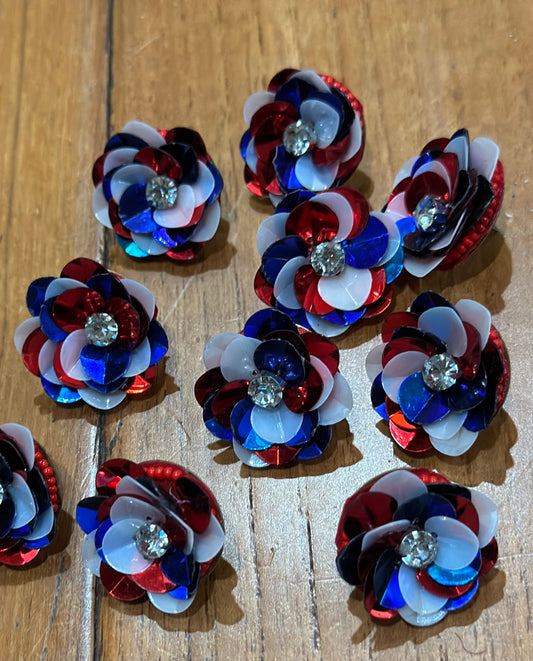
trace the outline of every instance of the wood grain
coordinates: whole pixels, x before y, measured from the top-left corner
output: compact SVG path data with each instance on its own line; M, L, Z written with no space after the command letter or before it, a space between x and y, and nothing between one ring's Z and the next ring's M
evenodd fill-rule
M0 250L4 266L0 274L0 341L2 421L25 423L48 451L61 478L64 505L59 535L45 561L23 571L0 568L2 659L169 659L296 660L532 659L530 588L532 582L531 379L531 266L533 206L533 6L529 0L442 0L306 0L119 1L0 0L0 121L3 150L0 156ZM428 140L467 125L473 135L487 135L499 142L506 173L506 195L496 230L467 262L451 272L433 274L420 283L401 277L392 309L405 309L416 293L432 287L453 301L469 296L488 306L506 343L513 369L508 401L491 428L465 457L414 459L395 448L371 409L363 364L367 351L378 342L379 322L365 324L341 339L342 369L354 391L355 405L347 421L336 426L334 442L322 460L279 470L256 471L240 465L230 451L206 433L191 387L202 371L201 355L206 339L219 332L240 330L245 319L260 306L251 285L258 262L254 234L271 207L251 199L243 183L238 144L243 129L242 104L249 94L263 88L274 73L287 66L314 68L342 80L364 104L368 143L362 163L350 183L364 193L375 208L382 207L398 167ZM419 630L399 622L392 627L371 623L359 598L337 577L333 539L343 501L372 475L408 464L440 469L452 480L480 487L500 505L500 561L471 606L431 628ZM72 519L77 500L92 492L95 468L104 458L121 456L137 460L161 458L181 463L205 480L216 494L226 519L227 541L222 560L187 615L167 617L146 604L130 606L113 601L88 576L80 560L81 535ZM156 394L101 416L87 407L73 410L57 407L40 391L38 381L25 371L12 345L13 330L26 316L24 298L27 285L37 276L58 274L64 263L81 254L99 259L118 272L141 281L154 291L171 346ZM165 129L180 124L199 130L224 177L222 229L198 263L133 262L92 219L90 170L108 135L134 117Z

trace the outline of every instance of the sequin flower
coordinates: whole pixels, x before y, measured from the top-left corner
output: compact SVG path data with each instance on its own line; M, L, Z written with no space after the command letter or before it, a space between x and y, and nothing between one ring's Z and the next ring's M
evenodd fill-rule
M503 167L499 159L499 147L492 141L486 138L477 138L470 142L467 129L460 129L450 139L444 138L433 140L423 148L421 154L410 159L403 165L396 178L393 189L386 206L386 212L394 219L409 217L414 219L417 228L404 238L405 254L404 268L414 276L423 277L436 268L443 270L451 269L472 253L489 231L496 218L503 199L504 183Z
M342 578L363 592L365 609L374 617L381 620L390 620L398 616L414 626L429 626L442 620L449 612L466 606L474 597L479 587L479 578L488 573L497 560L498 548L494 536L497 526L497 512L494 503L483 493L450 482L441 474L421 468L393 471L365 486L346 501L339 524L336 540L338 553L337 566Z
M128 395L139 395L150 389L157 375L157 364L167 351L168 343L166 334L156 319L155 298L148 289L134 280L118 277L93 260L78 257L64 267L59 278L43 277L36 280L29 286L26 299L31 318L23 322L15 331L15 344L28 370L40 378L45 391L56 402L68 405L83 401L98 409L109 409L117 405Z
M96 478L97 495L83 499L78 503L76 514L78 523L87 536L82 544L82 557L89 570L99 578L109 594L120 601L135 602L147 597L158 610L171 614L181 613L190 606L196 595L200 579L209 573L218 561L224 541L224 532L220 510L214 497L204 484L181 467L167 462L153 461L139 464L123 459L106 461L99 469Z
M49 545L56 534L56 521L60 505L58 488L53 470L39 446L34 442L30 430L18 424L10 423L0 425L0 564L12 566L23 566L35 558L43 548Z
M105 226L113 230L119 244L128 255L140 258L165 254L169 258L180 261L192 259L215 234L220 221L220 206L218 200L223 184L221 176L207 152L201 136L193 130L181 127L168 130L157 130L138 121L131 121L109 140L102 155L96 161L93 168L93 180L95 187L93 209L98 220Z
M329 76L321 76L310 70L301 71L289 69L277 73L269 84L267 91L257 92L248 98L244 106L244 120L249 127L241 139L241 153L245 163L245 180L250 191L256 195L265 197L270 195L275 203L279 196L301 188L316 191L326 190L345 181L358 165L362 157L364 144L363 117L362 106L349 90Z
M305 191L290 194L279 203L274 214L261 223L257 235L257 245L261 258L261 266L255 278L255 291L264 303L280 309L291 316L295 322L326 336L337 336L360 319L375 316L387 308L391 301L393 280L399 275L403 267L402 236L414 228L414 221L408 218L393 220L389 215L376 212L370 214L367 202L362 195L348 188L341 187L317 194Z
M424 292L417 297L408 312L394 313L384 322L382 332L383 343L372 350L367 357L367 371L372 382L372 403L377 412L389 422L390 431L394 439L401 447L410 452L422 452L434 448L445 455L458 456L469 450L480 431L486 429L504 401L509 383L509 368L500 336L491 323L491 314L484 306L472 300L462 299L454 306L435 292Z
M242 334L224 333L216 336L207 344L204 354L204 361L208 371L199 378L195 387L195 395L204 412L204 421L209 431L219 438L232 441L235 454L245 463L254 467L285 464L294 459L311 459L320 455L328 445L331 434L330 425L342 420L352 407L352 395L350 387L338 370L340 353L334 344L312 332L300 332L288 316L276 310L262 310L249 317Z

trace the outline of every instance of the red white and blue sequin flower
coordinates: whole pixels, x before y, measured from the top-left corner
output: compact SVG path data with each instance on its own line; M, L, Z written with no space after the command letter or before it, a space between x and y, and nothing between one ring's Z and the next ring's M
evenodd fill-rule
M384 210L394 219L409 217L415 220L416 228L404 238L405 254L404 268L415 277L423 277L436 268L443 270L451 269L472 253L487 234L495 221L503 199L504 183L503 167L499 160L499 147L488 138L477 138L470 142L468 131L462 128L450 138L442 138L431 141L422 150L419 156L412 157L403 165L395 179L394 188Z
M58 487L53 470L40 447L34 441L30 430L19 424L10 423L0 425L0 564L12 566L23 566L35 558L41 550L49 545L55 536L57 515L60 507Z
M180 261L192 259L215 234L220 220L220 207L218 199L223 185L222 177L207 152L201 136L193 130L181 127L160 131L138 121L131 121L109 140L102 155L96 161L93 168L93 181L96 188L93 197L93 210L98 220L105 226L113 230L121 247L131 256L141 258L166 254L169 258Z
M373 406L380 415L389 422L390 431L395 441L408 452L422 452L434 448L445 455L458 456L468 451L481 431L486 429L505 400L509 381L509 368L500 336L492 325L490 312L482 305L472 300L462 299L454 306L435 292L424 292L417 297L408 312L393 313L383 324L382 335L383 343L372 350L367 357L367 373L373 382L371 394Z
M399 617L414 626L428 626L439 622L450 612L466 606L476 595L480 578L489 572L497 561L498 549L494 536L498 520L496 506L488 497L479 491L450 482L444 476L420 467L393 471L366 485L345 502L336 537L338 570L343 579L363 592L365 609L375 618L384 621Z
M26 303L32 317L23 322L15 331L15 344L28 370L40 378L45 391L54 401L66 405L85 402L98 409L109 409L119 404L126 396L145 393L153 384L157 375L157 364L167 351L169 341L162 327L156 320L157 310L154 297L148 289L136 281L119 277L91 259L77 258L64 267L59 278L43 277L32 282L27 291Z
M317 191L326 190L347 180L361 160L364 146L364 127L362 106L349 90L330 76L321 75L309 70L286 69L275 75L268 85L268 89L251 95L244 104L244 119L249 128L242 137L240 148L245 164L245 180L250 192L263 197L270 196L275 204L279 196L298 189Z
M82 556L86 566L102 583L111 596L124 602L137 602L147 597L158 610L171 614L181 613L191 605L196 595L200 579L212 570L219 559L225 538L221 513L214 496L201 481L178 465L160 461L143 462L139 464L123 459L106 461L99 469L96 478L97 495L83 499L78 503L76 514L78 523L87 536L82 544Z
M361 319L377 315L389 306L392 295L392 282L401 272L403 265L402 238L416 227L411 218L392 219L389 215L377 211L370 214L367 202L359 192L343 187L320 193L300 191L287 195L278 205L273 215L262 222L257 234L257 246L262 260L255 281L255 291L262 301L289 314L295 322L326 336L338 335Z
M233 450L240 460L252 467L286 464L295 459L312 459L322 454L329 442L331 434L330 426L345 418L353 403L351 390L346 380L339 372L339 352L334 344L312 332L298 329L288 316L276 310L264 309L252 315L245 324L242 334L224 333L216 336L209 341L204 352L204 361L208 371L199 378L195 386L195 395L203 410L204 421L208 430L219 438L233 442Z

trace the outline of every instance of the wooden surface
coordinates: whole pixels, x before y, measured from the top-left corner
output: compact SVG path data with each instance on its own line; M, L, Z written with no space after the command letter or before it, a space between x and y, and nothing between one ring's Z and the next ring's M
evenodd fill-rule
M0 659L140 659L299 660L532 659L530 588L532 582L531 377L531 268L533 205L533 6L530 0L328 0L68 1L0 0L0 245L1 421L26 424L51 455L61 480L64 509L59 521L59 535L46 559L23 571L0 567ZM472 258L453 272L431 275L422 284L404 277L397 282L393 309L405 309L418 291L433 288L453 300L474 297L490 309L507 346L512 366L511 389L504 409L466 457L414 459L394 448L371 406L362 361L378 340L380 321L360 327L340 340L343 370L354 390L355 405L347 421L335 427L335 439L322 460L285 469L257 471L244 467L206 431L191 388L202 371L201 353L208 338L219 332L241 330L244 320L260 306L251 285L258 263L254 233L271 208L252 199L244 185L238 143L243 130L242 105L248 94L264 88L271 75L284 67L313 68L342 80L364 104L368 148L351 184L366 194L374 208L382 207L399 166L428 140L466 125L473 136L485 135L499 142L506 175L506 195L496 229ZM407 464L441 469L450 479L480 488L498 503L500 560L472 605L429 629L374 624L335 570L334 536L343 501L372 475ZM127 606L109 598L83 567L80 556L82 535L73 520L76 501L92 493L96 466L107 457L141 460L161 458L181 463L204 479L216 494L225 516L227 541L222 559L187 615L165 616L147 604ZM64 263L79 255L89 256L153 289L171 345L155 397L101 415L88 407L65 410L44 396L37 379L26 371L12 344L13 329L27 316L24 301L28 282L42 275L58 275ZM109 135L133 117L162 128L185 124L200 131L225 180L220 232L198 263L136 262L126 257L92 217L90 169Z

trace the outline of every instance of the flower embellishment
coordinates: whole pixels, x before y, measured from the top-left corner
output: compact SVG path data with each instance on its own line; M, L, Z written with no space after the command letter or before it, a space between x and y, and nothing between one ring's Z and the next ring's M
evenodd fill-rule
M233 442L234 452L243 463L253 467L286 464L295 459L312 459L322 454L329 442L331 434L330 426L345 418L353 404L351 389L339 370L339 352L334 344L312 332L300 331L287 315L275 310L262 310L249 317L242 333L223 333L211 339L204 350L204 360L207 371L196 382L195 395L203 410L204 421L209 431L219 438Z
M468 131L462 128L449 139L443 138L433 140L424 147L419 155L408 160L399 171L384 211L394 219L410 217L416 222L416 229L404 237L405 257L404 268L415 277L423 277L436 268L443 270L451 269L472 253L489 231L495 221L503 199L504 183L503 167L499 159L499 146L488 138L477 138L470 142Z
M480 578L488 573L497 561L498 549L494 536L498 521L496 505L481 492L450 482L438 473L421 468L393 471L365 486L347 500L343 509L336 538L338 571L343 579L363 592L364 606L373 617L380 620L391 620L399 616L408 623L417 626L429 626L440 621L450 612L466 606L477 593Z
M268 89L251 95L244 104L244 119L248 127L241 140L241 153L245 163L245 180L250 192L263 197L270 196L275 200L286 193L299 189L315 191L326 190L347 180L361 160L364 146L364 130L362 106L349 90L330 76L322 76L313 71L286 69L275 75L268 85Z
M28 289L26 300L28 309L32 317L23 322L15 331L15 344L28 370L40 378L45 391L55 402L68 405L84 401L97 409L109 409L119 404L128 395L141 395L149 390L157 377L157 364L167 351L168 341L164 330L156 320L157 313L154 296L148 289L136 281L118 277L93 260L78 258L68 263L63 269L59 278L43 277L32 282Z
M40 447L34 441L30 430L19 424L10 423L0 425L0 564L12 566L23 566L35 558L43 548L49 545L55 536L57 516L60 508L60 502L57 482L53 470Z
M198 254L204 244L215 235L220 219L220 207L218 199L223 185L222 177L207 152L202 138L196 131L183 127L159 131L144 123L131 121L109 140L102 154L93 166L93 181L96 188L93 197L93 209L96 217L104 226L113 230L122 249L131 256L141 258L166 254L169 258L180 261L191 259Z
M196 595L200 579L212 571L220 556L225 537L221 513L214 497L202 482L179 466L168 462L154 461L139 464L123 459L106 461L98 470L96 478L97 495L83 499L78 503L76 514L78 523L87 536L82 544L82 557L88 569L98 577L111 596L121 601L136 602L147 597L158 610L171 614L181 613L191 605Z
M286 196L278 205L273 215L262 222L257 234L257 245L261 258L261 266L255 278L255 291L262 301L289 314L296 323L326 336L338 335L361 319L378 315L390 305L392 294L392 281L401 273L403 262L402 236L414 228L414 221L408 218L394 220L386 214L375 212L370 214L367 202L361 193L342 187L319 193L300 191Z
M373 382L371 395L374 408L389 424L390 431L395 441L408 452L423 452L434 448L445 455L458 456L468 451L481 431L487 427L505 400L509 381L509 368L501 338L491 322L491 314L485 307L473 300L462 299L454 306L435 292L424 292L415 299L409 312L393 313L383 324L382 336L384 343L373 349L367 357L367 373Z

